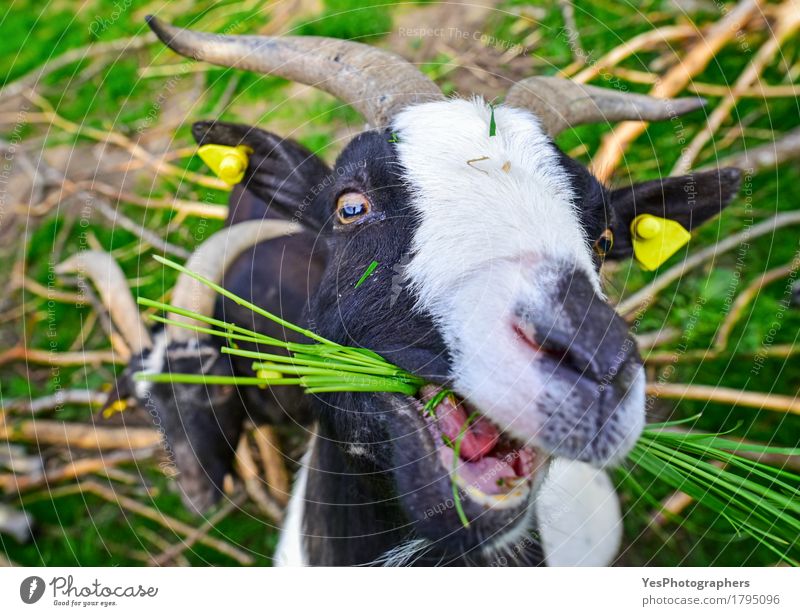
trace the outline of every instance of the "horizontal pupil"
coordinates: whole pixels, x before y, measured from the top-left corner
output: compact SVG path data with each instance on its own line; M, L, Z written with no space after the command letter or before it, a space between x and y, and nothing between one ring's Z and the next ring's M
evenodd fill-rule
M362 213L364 209L362 204L346 204L342 209L344 217L349 217L356 216Z

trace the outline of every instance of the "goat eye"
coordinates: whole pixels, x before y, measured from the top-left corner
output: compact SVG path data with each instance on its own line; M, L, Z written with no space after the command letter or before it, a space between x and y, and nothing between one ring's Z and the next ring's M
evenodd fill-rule
M369 200L363 193L357 192L347 192L338 197L336 211L338 220L343 224L349 224L355 222L363 217L370 212L371 206Z
M600 258L605 258L606 256L611 250L613 246L613 234L611 229L606 228L594 243L594 250Z

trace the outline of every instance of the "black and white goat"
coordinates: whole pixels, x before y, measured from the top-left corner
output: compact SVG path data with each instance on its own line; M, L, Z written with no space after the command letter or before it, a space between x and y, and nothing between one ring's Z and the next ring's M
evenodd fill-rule
M294 489L276 559L281 564L606 564L614 559L620 540L620 507L604 468L623 459L645 423L644 372L629 328L604 299L599 273L601 258L622 259L631 256L631 221L644 212L677 220L689 230L719 212L736 193L740 172L731 168L609 190L552 143L559 130L581 123L632 119L659 120L698 108L697 99L663 101L576 84L555 78L530 78L512 87L504 104L491 109L483 100L445 99L434 84L398 56L350 42L315 38L214 35L179 29L149 18L151 28L175 51L198 60L273 74L322 88L354 106L374 128L353 138L330 169L316 159L309 173L286 173L300 146L255 129L212 122L197 127L206 142L248 146L254 151L243 184L266 203L294 194L295 219L318 237L311 250L327 249L323 277L311 296L308 320L319 333L336 341L370 348L402 367L456 392L431 415L422 412L422 400L393 394L339 393L315 397L316 429ZM373 259L380 265L361 286L354 285ZM258 264L251 269L255 282L271 275ZM460 457L447 445L461 435ZM399 263L403 268L404 285L393 281Z

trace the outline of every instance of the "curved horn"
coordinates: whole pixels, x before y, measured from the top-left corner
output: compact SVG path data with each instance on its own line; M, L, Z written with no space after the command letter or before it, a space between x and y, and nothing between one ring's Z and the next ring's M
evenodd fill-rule
M220 285L225 271L245 250L263 241L299 232L303 229L301 225L287 221L269 219L271 220L251 220L239 223L223 229L209 237L191 256L185 265L187 269L203 276ZM212 316L217 293L204 284L182 273L178 279L172 293L172 304L206 316ZM167 327L169 339L174 341L183 342L196 338L198 333L170 323ZM195 326L206 326L206 324L185 316L169 313L168 318Z
M227 36L181 29L165 23L149 15L146 19L150 27L165 44L181 55L219 65L275 75L324 90L356 108L370 124L377 127L386 126L397 112L409 104L444 99L443 95L437 86L409 62L395 54L358 43L324 37L277 37L250 35Z
M629 120L659 121L678 116L705 106L706 101L700 98L659 99L643 95L580 84L566 79L555 77L529 77L515 84L509 91L505 102L510 106L531 110L538 116L548 134L553 138L566 129L583 124Z
M148 331L140 317L139 312L122 270L110 254L104 251L90 250L75 254L54 268L57 274L72 273L88 277L100 293L102 303L107 307L112 320L134 354L141 354L143 350L150 348L152 344Z

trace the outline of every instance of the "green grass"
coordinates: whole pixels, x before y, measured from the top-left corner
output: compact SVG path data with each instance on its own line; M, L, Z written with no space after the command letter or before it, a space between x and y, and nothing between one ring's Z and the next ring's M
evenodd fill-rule
M154 10L181 25L243 33L261 30L271 18L264 2L192 2L173 15L167 5L138 0L105 28L90 28L97 15L108 19L107 2L88 2L79 12L64 4L18 0L0 16L0 83L14 80L72 48L144 33L143 15ZM212 68L201 75L202 92L191 117L175 129L171 148L191 145L190 123L217 112L225 120L252 123L290 135L331 161L340 147L340 134L361 124L356 113L324 94L313 94L301 105L284 103L289 86L283 80ZM172 91L168 77L140 77L142 67L189 63L157 43L99 68L88 61L76 62L46 77L39 91L66 119L132 137L162 92L170 98L193 87L194 73L181 77ZM690 338L664 345L660 350L705 349L712 345L730 289L737 294L764 271L789 262L800 248L796 226L753 241L741 263L733 250L663 291L638 325L641 333L696 322ZM121 547L137 549L136 528L151 524L136 517L121 519L118 508L93 497L67 496L52 502L42 500L25 505L42 525L35 545L21 546L0 535L1 547L12 560L21 564L137 564ZM686 512L685 519L656 532L646 527L652 505L625 488L627 550L623 555L624 562L658 565L769 565L778 559L755 540L733 535L727 522L697 506ZM669 368L669 381L698 383L793 395L800 389L800 361L768 359L760 371L752 373L754 357L764 343L784 297L784 279L767 286L745 311L730 338L728 351L716 359L682 361ZM115 251L128 278L137 281L136 295L161 298L174 284L176 274L152 261L153 250L139 247L139 239L119 228L112 229L96 214L85 229L62 208L33 225L26 251L27 275L41 284L47 284L49 253L63 242L62 258L84 247L81 230L94 237L103 248ZM800 417L692 401L657 403L658 416L690 417L702 413L694 427L785 447L797 447ZM650 0L633 4L594 0L575 4L583 48L595 59L637 33L677 21L663 2ZM777 212L795 209L800 201L800 167L785 164L777 173L765 173L751 179L752 212L741 195L723 215L697 231L688 250L694 252L742 229L748 216L760 221ZM328 0L319 16L299 16L288 26L297 32L378 41L413 10L415 22L425 22L422 5L392 9L380 5L361 10L355 0ZM12 328L14 340L24 328L29 346L62 351L70 349L91 309L56 303L48 316L46 302L26 293L37 309L24 320L0 325ZM672 126L653 125L628 151L627 164L615 177L616 183L649 179L669 172L681 150ZM748 119L748 128L786 130L798 124L797 101L747 99L738 106L732 120ZM574 59L563 31L563 19L552 3L533 3L547 9L538 27L545 33L535 55L546 63L541 71L551 75ZM46 367L0 366L0 399L53 393L57 381ZM276 533L247 513L232 513L220 527L234 539L252 547L260 564L266 564ZM154 183L142 178L134 189L139 193L224 204L226 193L163 177ZM731 45L697 79L716 84L729 84L752 56ZM222 225L220 221L188 218L173 227L165 239L188 249ZM481 28L486 35L513 42L517 36L511 12L532 2L517 0L503 4ZM633 292L657 276L626 263L614 273L608 290L613 299ZM111 369L75 368L59 369L60 386L98 388L111 377ZM37 124L22 127L23 140L44 139L44 148L61 144L91 147L95 142ZM577 128L558 139L566 152L584 143L593 153L608 127L603 125ZM122 213L160 232L174 222L176 214L123 204ZM160 474L147 477L159 488L158 509L195 524ZM797 344L800 310L784 311L773 344ZM787 67L797 63L800 46L796 37L781 50L785 60L764 73L767 82L782 83ZM762 143L764 138L747 135L734 139L717 152L709 149L701 162ZM197 547L188 557L194 563L232 564L217 554ZM644 71L657 55L646 51L624 61L622 67ZM682 119L689 137L705 125L703 111ZM423 69L436 77L447 54L437 53ZM184 169L205 172L196 156L173 161ZM66 417L87 421L91 411L81 407L69 407ZM238 80L230 103L218 110L220 100L232 80ZM456 76L447 72L441 83L448 94L459 87ZM53 338L45 332L48 317L59 324ZM699 23L718 18L717 13L693 15ZM652 488L653 498L666 497L670 488ZM106 348L104 337L94 334L89 343ZM12 252L0 266L9 271ZM762 37L750 37L753 52ZM646 87L628 84L632 91L646 91ZM418 46L414 40L406 40L410 51ZM656 12L658 17L649 21L642 16ZM699 528L708 539L696 541ZM664 265L678 263L681 252ZM159 109L155 125L164 119Z

